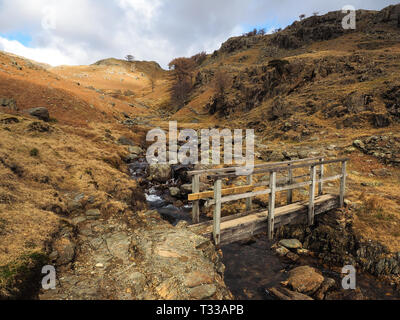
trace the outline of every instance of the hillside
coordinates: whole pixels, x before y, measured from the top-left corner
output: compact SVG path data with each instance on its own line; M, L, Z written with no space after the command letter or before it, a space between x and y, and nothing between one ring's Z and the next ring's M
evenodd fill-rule
M171 117L183 123L198 127L203 123L207 127L252 128L256 130L258 156L260 161L292 160L321 154L330 157L345 155L351 157L349 173L349 198L360 206L357 222L357 231L371 239L380 240L395 252L399 251L400 197L399 181L400 177L400 108L400 77L398 71L400 67L400 27L398 19L399 5L386 8L380 12L357 10L357 30L343 30L340 23L344 15L340 12L332 12L322 16L314 16L294 23L285 29L271 35L242 36L229 39L196 70L194 88L185 106ZM214 76L219 70L230 76L231 84L222 96L216 93ZM363 203L365 197L375 204L373 210L364 210Z
M0 298L37 297L38 268L44 263L55 261L65 277L63 284L70 292L53 294L60 299L86 298L93 299L168 299L233 298L224 283L224 269L219 251L199 237L180 227L175 228L165 222L157 212L148 210L143 189L147 182L131 179L128 163L145 155L147 131L157 127L168 128L168 120L178 120L180 128L250 128L256 131L256 153L258 162L282 161L324 155L327 159L346 155L351 158L349 167L348 196L356 235L383 244L392 255L400 251L400 4L379 11L357 11L357 30L342 30L342 12L334 12L297 21L285 29L270 35L239 36L228 40L193 70L193 87L184 106L178 107L170 98L175 72L163 70L156 62L137 61L131 62L110 58L85 66L63 66L53 67L0 51ZM228 76L229 82L222 95L216 92L215 79L219 71ZM212 294L184 286L194 278L204 280ZM328 184L327 190L336 190L338 185ZM50 294L42 299L55 298Z

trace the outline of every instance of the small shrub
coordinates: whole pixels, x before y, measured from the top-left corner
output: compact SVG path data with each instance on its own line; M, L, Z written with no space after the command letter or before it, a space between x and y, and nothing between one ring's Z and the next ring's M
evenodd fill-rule
M39 150L37 148L33 148L30 152L30 156L33 157L38 157L39 155Z

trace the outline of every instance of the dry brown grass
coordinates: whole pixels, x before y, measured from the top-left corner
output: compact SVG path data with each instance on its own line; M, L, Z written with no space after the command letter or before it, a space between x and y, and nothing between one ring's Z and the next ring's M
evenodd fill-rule
M84 193L86 197L93 196L94 202L85 208L100 208L104 218L116 215L122 215L130 210L129 205L132 193L136 188L136 183L123 173L126 169L121 159L127 152L125 147L117 145L105 137L104 124L99 124L91 129L73 129L53 124L50 132L32 132L28 130L34 121L18 116L20 123L0 126L0 267L18 264L28 256L45 253L45 245L53 241L53 236L58 232L61 220L71 218L68 208L68 202L73 194ZM121 134L130 135L126 132L115 130L111 132L118 138ZM10 116L0 112L0 120ZM32 154L33 149L38 150Z

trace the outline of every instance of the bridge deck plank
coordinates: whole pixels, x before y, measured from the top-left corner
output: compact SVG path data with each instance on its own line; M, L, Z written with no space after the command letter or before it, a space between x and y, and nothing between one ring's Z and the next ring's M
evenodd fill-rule
M221 244L227 244L245 239L258 234L268 231L268 210L266 211L251 214L231 220L225 221L221 223ZM275 229L281 226L293 223L303 222L307 223L308 201L304 202L296 203L275 209ZM339 196L330 194L321 196L315 198L315 215L318 215L340 207L340 201ZM208 238L212 239L213 230L212 223L191 226L191 230Z

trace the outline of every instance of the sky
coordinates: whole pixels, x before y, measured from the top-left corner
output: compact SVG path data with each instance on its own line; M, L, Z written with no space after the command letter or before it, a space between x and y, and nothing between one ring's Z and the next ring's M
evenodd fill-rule
M398 3L394 0L302 0L142 0L0 0L0 49L38 61L54 65L86 65L108 57L123 58L130 53L138 60L157 61L164 69L173 58L184 56L191 56L202 51L211 53L230 37L239 35L256 27L265 29L270 32L275 29L285 27L297 20L300 14L312 15L314 11L322 14L336 10L340 10L346 5L351 5L358 9L379 10L389 5Z

